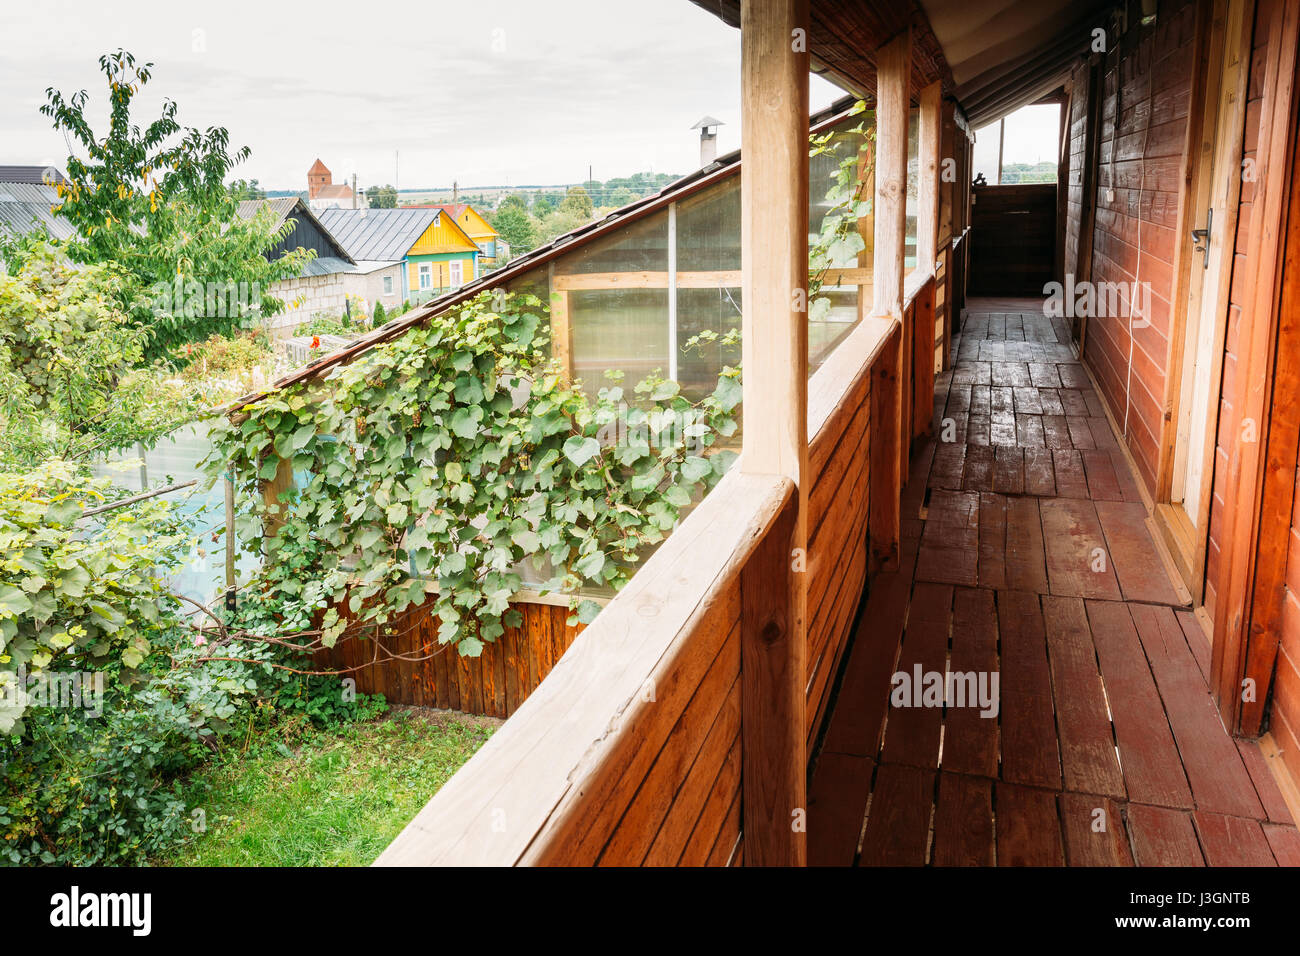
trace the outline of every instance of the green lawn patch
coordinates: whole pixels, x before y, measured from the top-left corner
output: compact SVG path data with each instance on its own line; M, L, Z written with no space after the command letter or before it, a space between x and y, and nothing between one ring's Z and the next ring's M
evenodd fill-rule
M232 753L194 776L186 788L186 806L203 810L205 829L177 853L158 862L164 865L221 866L361 866L370 864L451 775L484 743L499 721L444 712L398 709L376 720L348 724L329 731L307 730L299 739L286 742L283 727L259 739L243 753Z

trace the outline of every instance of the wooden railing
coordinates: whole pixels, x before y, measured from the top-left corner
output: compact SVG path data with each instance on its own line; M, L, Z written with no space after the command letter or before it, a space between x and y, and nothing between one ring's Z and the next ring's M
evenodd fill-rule
M744 859L741 808L745 757L741 721L746 674L742 666L743 637L758 625L749 618L784 584L797 497L789 479L744 473L732 470L569 648L534 692L471 760L454 776L380 857L378 865L531 864L737 864ZM810 467L809 512L806 738L811 743L824 715L869 570L897 550L899 481L896 403L902 327L897 319L867 318L832 354L809 382ZM926 277L910 293L904 314L912 318L933 299L934 281ZM916 353L934 355L934 343L916 335ZM928 422L928 404L914 410Z

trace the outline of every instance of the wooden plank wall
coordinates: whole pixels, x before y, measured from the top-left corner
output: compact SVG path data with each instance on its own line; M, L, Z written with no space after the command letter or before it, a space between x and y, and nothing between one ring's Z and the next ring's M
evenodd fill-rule
M1054 265L1057 203L1056 184L983 185L974 189L975 203L972 210L971 295L1041 295L1045 283L1052 280Z
M1154 492L1164 417L1165 382L1168 364L1169 336L1179 194L1195 48L1195 5L1193 0L1174 0L1161 6L1158 22L1149 30L1131 28L1105 60L1099 166L1095 182L1096 209L1092 243L1091 281L1101 283L1149 282L1152 294L1150 326L1135 329L1131 344L1127 317L1094 317L1087 320L1084 356L1116 421L1127 426L1126 441L1148 493Z
M520 628L508 628L496 642L486 643L479 658L462 657L453 649L438 644L438 620L431 612L431 603L406 611L394 621L391 634L383 638L384 647L395 654L418 658L432 655L426 660L387 659L375 662L376 645L361 632L344 636L334 648L316 654L317 667L350 669L346 675L355 678L357 692L384 695L390 703L442 708L491 717L508 718L544 679L583 628L566 624L570 611L564 606L520 602L512 606L524 616Z
M810 441L810 469L815 478L809 497L808 606L807 694L806 717L809 748L819 727L852 620L866 580L868 556L867 535L872 430L871 366L849 388L842 402Z

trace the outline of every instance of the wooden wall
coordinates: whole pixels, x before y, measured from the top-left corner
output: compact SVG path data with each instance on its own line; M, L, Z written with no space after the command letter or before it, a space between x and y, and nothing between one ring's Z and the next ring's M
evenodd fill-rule
M517 603L513 606L524 616L519 628L508 628L496 642L486 643L479 658L461 657L455 649L438 645L438 619L430 613L431 603L405 612L393 624L393 634L383 637L383 646L393 653L426 660L385 659L375 663L376 645L361 632L344 636L334 648L318 653L315 663L322 668L342 668L355 679L357 692L382 694L392 703L450 709L472 714L504 718L510 716L547 675L583 627L566 625L569 614L567 607L536 603Z
M1057 201L1056 184L1015 184L982 186L973 188L971 267L970 293L974 295L1041 295L1045 284L1052 280L1054 271Z
M1154 493L1163 423L1169 335L1180 183L1195 44L1195 4L1190 0L1162 2L1158 21L1152 29L1131 28L1105 60L1091 276L1092 282L1150 283L1152 295L1150 325L1130 333L1127 318L1088 318L1085 339L1085 357L1117 422L1127 426L1126 441L1148 492Z

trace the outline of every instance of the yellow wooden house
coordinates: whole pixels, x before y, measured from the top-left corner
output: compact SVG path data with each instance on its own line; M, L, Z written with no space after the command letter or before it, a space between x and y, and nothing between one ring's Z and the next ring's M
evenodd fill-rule
M503 251L500 247L499 235L482 215L470 205L462 203L440 205L439 208L452 218L465 234L476 243L480 251L479 264L485 269L496 267Z
M411 298L417 301L462 286L479 276L480 247L457 223L454 217L440 207L434 207L438 214L407 252L408 279Z

